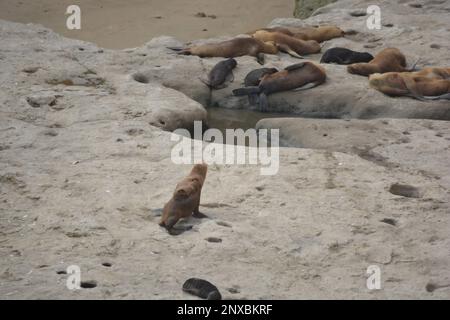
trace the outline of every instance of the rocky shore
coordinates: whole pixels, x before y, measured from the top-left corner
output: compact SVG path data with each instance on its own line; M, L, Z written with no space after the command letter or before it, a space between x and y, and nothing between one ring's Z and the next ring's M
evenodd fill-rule
M280 170L276 176L261 176L255 165L211 165L203 188L201 209L210 219L192 219L193 229L174 237L158 226L156 212L170 197L177 181L189 172L190 166L172 164L170 130L192 127L193 120L206 120L208 107L251 109L246 98L233 96L231 90L240 87L247 72L260 66L253 57L239 57L232 84L223 89L211 91L200 79L221 59L176 55L166 47L185 45L172 37L160 36L140 47L123 50L102 49L91 43L67 39L39 25L26 25L0 20L0 276L0 299L192 299L180 289L185 280L196 276L216 284L224 299L401 299L449 299L449 287L433 288L449 284L450 246L450 101L420 101L409 98L391 98L369 87L366 78L348 74L343 66L326 64L327 83L309 91L276 93L269 97L270 111L285 113L285 118L259 120L256 128L280 128ZM336 46L375 53L392 45L404 52L410 65L419 58L419 66L450 66L449 1L376 1L382 9L382 30L368 30L363 12L371 1L341 0L319 9L307 20L279 18L270 25L293 26L334 23L346 31L348 36L327 41L322 50ZM66 286L68 265L80 266L83 289L70 291ZM382 283L380 291L366 288L367 268L372 264L380 267ZM280 68L300 61L287 55L266 56L266 66ZM317 62L321 54L306 57ZM224 38L195 41L202 43Z

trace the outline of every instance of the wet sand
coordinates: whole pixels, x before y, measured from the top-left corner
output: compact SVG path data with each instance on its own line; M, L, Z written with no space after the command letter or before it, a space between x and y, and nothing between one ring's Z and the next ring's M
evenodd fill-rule
M75 2L81 7L81 30L67 30L66 25L66 9L69 5L74 4L74 0L42 0L38 1L26 0L17 1L13 0L0 0L0 19L26 23L39 23L67 37L93 42L103 47L117 49L140 46L154 37L164 35L173 36L183 41L243 33L255 28L267 25L272 19L280 17L292 17L294 5L294 0L283 0L273 1L261 0L231 1L208 0L183 1L177 0L132 0L128 1L114 0L82 0ZM206 17L195 16L200 12L205 13Z

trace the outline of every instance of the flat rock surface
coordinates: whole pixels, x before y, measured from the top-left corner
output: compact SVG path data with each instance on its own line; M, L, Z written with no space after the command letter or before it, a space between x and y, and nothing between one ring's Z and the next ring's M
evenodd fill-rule
M260 176L260 167L253 165L211 165L202 193L201 209L210 219L188 219L193 229L173 237L158 225L158 211L169 199L177 182L189 172L191 166L174 164L171 160L172 145L170 130L190 127L193 120L206 119L205 105L212 104L232 108L247 108L245 100L230 97L231 89L238 86L248 70L259 66L252 57L239 58L234 81L228 88L212 92L199 80L219 60L177 56L165 47L184 45L175 39L167 37L155 38L140 48L118 51L102 49L92 44L66 39L42 27L0 21L0 134L0 296L5 299L195 299L181 290L183 283L193 277L208 280L218 288L224 299L250 299L363 298L449 299L449 287L429 290L431 283L440 286L449 284L450 211L448 137L447 121L382 119L362 123L351 120L348 138L356 148L367 148L367 155L346 147L345 122L316 123L319 132L326 132L334 141L323 141L310 125L296 131L295 124L286 122L291 144L305 148L280 148L279 173L272 176ZM368 88L367 79L346 74L341 66L330 65L330 82L309 91L283 93L269 99L273 109L288 107L290 112L300 114L311 112L355 118L366 117L448 119L448 102L421 102L406 98L392 99ZM407 2L393 5L383 2L386 17L395 27L381 30L383 39L374 51L386 45L397 45L407 54L409 62L420 56L426 65L449 65L446 2L428 1L422 9L413 9ZM360 1L342 1L304 22L328 22L363 31L363 18L343 15L367 3ZM68 266L80 266L83 289L70 291L66 286ZM381 269L381 290L368 290L366 269L373 264ZM362 49L365 36L361 40L344 38L327 42L326 46L347 44L354 49ZM281 54L267 58L268 65L282 66L299 61ZM442 49L430 49L429 44L440 42ZM400 10L415 15L408 19ZM274 22L288 24L290 18Z

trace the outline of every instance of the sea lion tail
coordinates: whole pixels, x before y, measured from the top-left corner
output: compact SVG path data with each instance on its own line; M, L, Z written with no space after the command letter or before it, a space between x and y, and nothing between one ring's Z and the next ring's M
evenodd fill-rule
M247 87L235 89L232 91L233 95L238 96L242 96L247 95L256 94L260 93L260 88L256 86L250 86L252 87Z
M191 55L191 52L189 48L175 47L165 47L169 49L177 52L177 54L184 55Z

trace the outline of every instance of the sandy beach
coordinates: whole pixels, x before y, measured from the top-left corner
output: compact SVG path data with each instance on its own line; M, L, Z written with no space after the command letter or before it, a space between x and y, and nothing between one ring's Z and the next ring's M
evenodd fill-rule
M24 23L37 23L49 28L67 37L93 42L104 48L120 49L139 46L155 37L163 35L173 36L183 41L188 41L196 39L238 34L266 25L276 17L292 17L295 2L291 0L268 1L254 0L243 1L233 0L229 1L209 0L184 1L178 0L169 1L159 0L146 1L142 0L123 1L117 0L82 0L77 2L81 9L81 17L82 21L81 30L67 30L66 25L66 8L75 2L71 0L54 1L50 0L36 1L26 0L20 1L0 0L0 19ZM206 17L198 17L197 13L205 13Z

